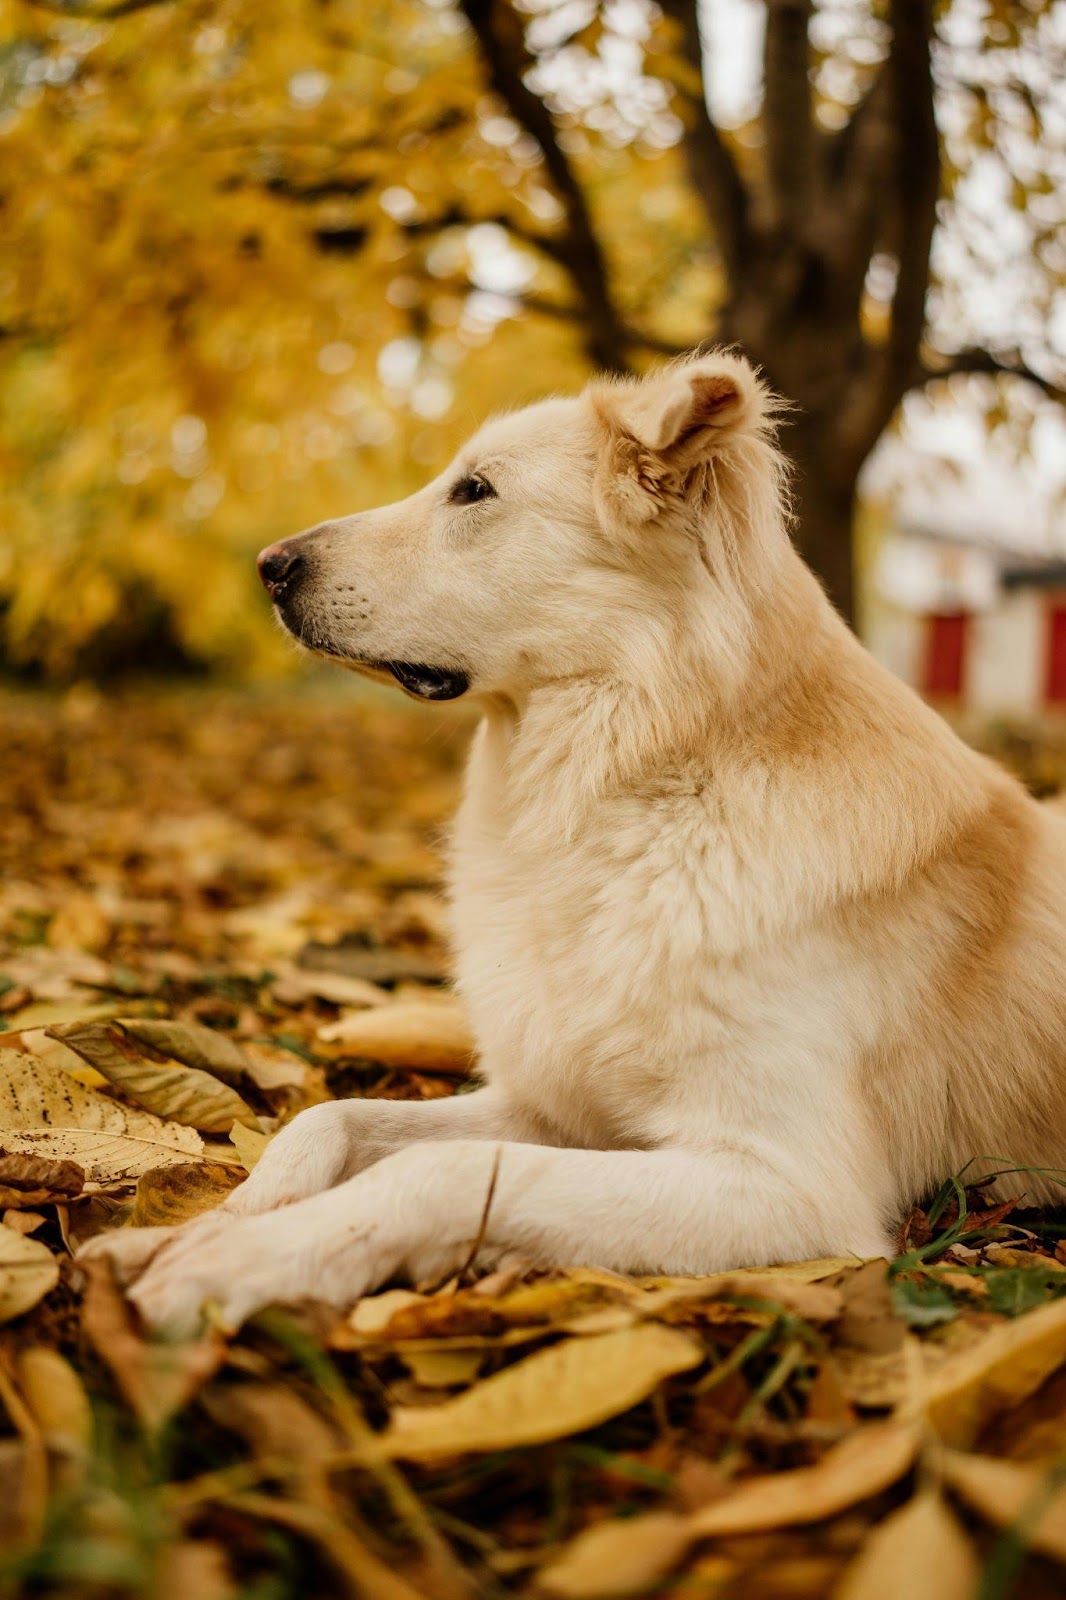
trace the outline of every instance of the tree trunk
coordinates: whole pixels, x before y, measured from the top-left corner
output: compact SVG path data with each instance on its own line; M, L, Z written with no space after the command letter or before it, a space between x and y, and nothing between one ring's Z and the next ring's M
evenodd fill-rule
M853 628L856 622L853 544L853 531L856 506L856 486L854 480L841 482L838 477L820 474L817 466L798 466L793 485L793 495L796 513L795 542L802 556L820 579L835 607Z

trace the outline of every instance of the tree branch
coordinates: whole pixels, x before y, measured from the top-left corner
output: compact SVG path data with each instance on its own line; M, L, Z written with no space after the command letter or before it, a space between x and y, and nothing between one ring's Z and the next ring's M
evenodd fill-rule
M868 121L859 131L869 160L875 148L889 155L888 169L881 181L885 187L882 247L896 257L898 271L888 337L884 347L868 350L855 384L854 397L839 421L838 446L860 465L911 385L918 366L930 270L930 255L940 184L940 149L935 117L931 51L933 36L933 0L890 0L892 37L881 79L867 96ZM877 185L878 173L854 171L853 182Z
M507 0L460 0L460 6L479 42L491 84L517 123L536 140L565 218L565 237L558 242L557 259L566 267L584 303L588 320L588 349L595 363L607 369L626 370L626 341L613 300L605 258L590 215L584 191L559 141L552 116L543 101L528 87L524 75L532 63L526 49L519 20Z
M922 337L930 267L930 255L940 183L940 151L935 117L931 53L933 34L933 0L891 0L892 42L886 68L891 95L895 141L894 184L896 204L895 252L899 268L892 312L884 378L889 414L903 393Z
M1032 369L1016 353L1002 359L982 348L971 347L945 356L932 363L927 361L920 366L915 381L909 387L916 388L957 375L978 374L1013 377L1024 380L1038 388L1049 398L1066 406L1066 388Z
M813 134L809 72L810 56L808 28L813 8L812 0L767 0L764 58L764 88L763 121L766 140L767 166L773 222L791 231L802 230L810 214Z
M748 250L749 198L740 175L709 112L703 73L703 51L695 0L662 0L663 11L681 27L681 53L694 87L686 97L685 154L690 176L707 215L732 293L736 289Z

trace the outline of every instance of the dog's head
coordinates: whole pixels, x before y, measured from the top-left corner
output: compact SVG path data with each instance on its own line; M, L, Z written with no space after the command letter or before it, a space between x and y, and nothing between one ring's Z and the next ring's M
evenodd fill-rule
M696 629L725 659L739 647L748 600L786 538L781 513L782 464L769 441L769 395L745 360L718 352L673 365L642 380L596 381L578 398L549 400L486 423L441 476L403 502L321 525L262 551L258 568L284 625L307 649L373 675L395 680L420 699L448 699L470 692L521 698L548 683L592 675L641 673L642 659L679 649L678 639Z

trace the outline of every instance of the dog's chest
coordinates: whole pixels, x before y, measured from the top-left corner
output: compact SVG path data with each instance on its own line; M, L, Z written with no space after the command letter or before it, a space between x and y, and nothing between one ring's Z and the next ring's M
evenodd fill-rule
M770 996L774 975L746 958L754 902L732 844L707 798L690 787L688 792L605 803L594 820L569 841L546 813L532 826L508 828L487 806L468 800L457 820L452 851L452 891L459 985L479 1042L483 1072L576 1143L631 1144L655 1143L689 1118L707 1121L719 1102L735 1101L751 1039L767 1035L767 1008L782 1012L789 998Z

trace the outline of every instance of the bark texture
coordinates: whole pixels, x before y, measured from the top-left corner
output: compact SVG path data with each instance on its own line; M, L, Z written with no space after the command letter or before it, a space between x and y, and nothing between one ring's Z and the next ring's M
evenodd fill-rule
M773 386L797 406L785 442L796 463L796 541L846 618L854 619L852 527L858 472L907 391L952 370L1020 373L1057 396L1055 387L1017 362L970 350L932 371L922 364L922 339L941 169L933 84L934 0L888 0L889 45L871 88L844 128L829 135L813 119L810 86L812 0L765 0L763 130L766 155L758 188L745 181L707 107L696 0L659 0L676 27L692 91L679 94L688 174L702 205L728 287L724 304L708 322L708 338L739 345L763 369ZM589 355L601 367L624 371L641 349L660 349L658 342L627 326L615 303L608 269L580 181L558 138L551 112L527 84L529 59L519 18L509 0L460 0L484 56L489 81L518 123L537 140L567 223L550 250L570 275ZM896 280L887 335L875 343L864 332L861 309L866 277L875 254L895 262Z

